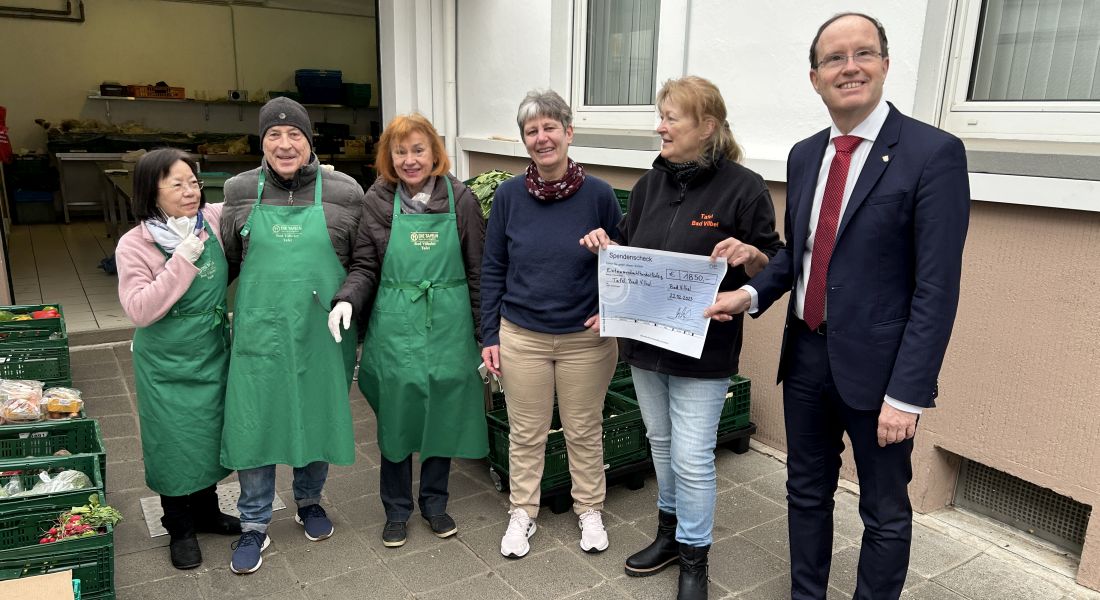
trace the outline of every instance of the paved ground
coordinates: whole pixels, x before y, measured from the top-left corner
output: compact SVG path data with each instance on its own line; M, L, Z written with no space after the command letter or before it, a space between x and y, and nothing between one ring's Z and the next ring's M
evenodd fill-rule
M332 468L323 503L336 525L335 537L316 544L305 539L290 510L277 511L269 532L273 541L260 572L237 577L228 570L231 538L200 536L205 563L193 571L175 571L168 562L167 537L150 538L139 507L139 499L153 494L145 486L133 392L133 373L128 344L72 349L73 384L84 391L88 413L100 421L108 450L108 501L127 516L116 530L116 583L118 599L268 598L301 600L310 598L463 600L484 599L579 600L675 598L675 569L643 580L624 576L622 559L648 542L655 525L655 482L651 477L642 490L609 489L605 515L612 547L600 555L585 555L577 545L579 534L573 515L541 512L529 556L513 562L499 556L499 541L507 522L507 498L492 487L485 462L458 460L452 473L450 511L459 525L458 535L438 541L416 515L410 523L408 544L400 549L386 549L379 540L384 517L378 494L378 473L373 414L357 391L352 397L359 456L355 466ZM1076 559L977 516L950 509L918 517L905 598L912 600L1100 599L1100 595L1073 584ZM789 597L783 464L780 455L756 443L747 455L718 452L719 490L714 547L711 553L711 598L779 599ZM842 488L837 495L836 536L830 599L852 596L861 526L854 491ZM291 504L289 469L280 468L277 490Z

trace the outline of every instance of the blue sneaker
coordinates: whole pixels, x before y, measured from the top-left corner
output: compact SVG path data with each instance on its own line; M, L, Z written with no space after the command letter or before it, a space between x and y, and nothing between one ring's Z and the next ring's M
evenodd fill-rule
M298 509L294 520L299 524L303 525L307 539L314 541L324 540L332 535L334 531L334 527L323 508L318 504L313 504Z
M265 533L257 531L244 531L237 542L232 543L233 552L230 565L232 572L238 574L248 574L256 571L262 566L262 551L268 548L271 539Z

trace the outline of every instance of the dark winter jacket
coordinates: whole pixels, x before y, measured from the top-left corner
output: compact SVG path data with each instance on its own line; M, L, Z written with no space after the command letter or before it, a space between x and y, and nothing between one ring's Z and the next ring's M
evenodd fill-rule
M355 234L358 228L363 198L362 188L354 179L343 173L321 168L314 154L310 163L300 169L289 186L283 184L265 162L258 168L239 174L226 181L224 190L225 200L220 227L226 257L232 274L237 272L248 251L248 239L241 237L240 232L248 218L254 205L260 169L266 170L262 204L279 206L312 204L314 200L314 187L318 170L322 173L322 203L327 227L336 255L346 270L349 266Z
M633 187L627 212L617 241L623 245L708 256L719 241L732 237L758 248L771 258L783 245L775 228L774 208L766 184L760 175L736 163L720 157L713 165L703 168L684 184L677 182L664 159L658 156L652 167ZM719 378L737 373L742 339L743 315L726 322L711 321L701 357L696 359L642 342L624 338L619 340L621 358L633 366L674 376L702 378ZM731 267L720 285L720 291L735 290L749 280L743 267Z
M367 191L364 201L349 274L343 285L334 297L334 301L346 301L352 304L354 316L364 323L372 308L392 227L395 185L380 177ZM485 229L485 223L479 203L473 193L454 177L447 175L453 187L457 226L473 314L475 333L479 331L481 266ZM449 211L446 184L438 179L426 207L425 213L445 213Z

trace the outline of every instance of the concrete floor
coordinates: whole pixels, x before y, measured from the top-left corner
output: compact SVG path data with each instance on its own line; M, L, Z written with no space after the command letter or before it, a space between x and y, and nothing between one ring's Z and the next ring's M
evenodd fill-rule
M609 489L604 516L612 546L602 554L588 556L578 546L579 533L573 515L541 512L529 556L512 562L499 556L499 541L507 522L507 496L493 489L484 461L457 460L452 471L450 512L459 525L459 534L447 540L436 539L416 515L410 522L408 544L395 550L383 547L380 537L384 516L378 494L378 454L373 413L357 390L351 395L359 458L353 467L333 467L325 492L325 506L337 529L333 538L316 544L305 539L290 510L276 511L270 530L272 544L258 573L240 577L228 571L231 538L203 535L200 539L205 561L198 570L178 571L169 566L166 537L150 538L138 502L153 493L145 487L134 395L132 363L128 343L72 348L73 386L84 390L87 412L100 421L108 451L108 501L127 517L116 529L116 586L118 599L266 598L271 599L512 599L551 600L675 598L676 569L642 580L623 575L623 558L647 544L655 527L655 482L651 477L638 492L618 486ZM1076 558L1014 530L963 511L948 509L916 518L913 552L904 598L912 600L1100 599L1100 594L1075 585ZM740 456L721 449L717 455L719 493L710 572L710 598L789 598L783 455L754 442L752 451ZM830 599L851 597L861 533L855 486L843 486L838 492ZM289 469L280 467L277 490L288 503L292 500Z

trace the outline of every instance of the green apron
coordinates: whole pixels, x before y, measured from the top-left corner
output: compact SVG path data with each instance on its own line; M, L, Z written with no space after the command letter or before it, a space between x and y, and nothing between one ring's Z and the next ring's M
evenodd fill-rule
M248 255L242 263L234 309L232 355L227 386L221 464L237 470L279 464L301 467L316 461L345 465L353 464L355 453L349 393L354 365L357 335L354 328L345 335L342 345L334 342L327 328L328 306L347 275L332 246L322 206L322 172L317 173L313 205L301 206L278 206L261 204L265 175L261 169L257 189L257 200L240 235L249 239Z
M227 321L225 317L228 268L224 252L206 223L207 238L202 254L195 264L199 272L188 289L163 318L152 324L135 330L133 340L133 360L146 482L150 489L165 496L186 495L213 485L231 472L219 465L226 379L229 361Z
M448 190L449 212L436 214L401 214L399 195L395 192L392 225L376 297L370 317L360 369L359 386L377 415L378 440L382 456L396 463L419 451L420 460L431 457L481 458L488 454L486 419L484 415L483 384L477 371L480 355L474 334L467 280L459 240L451 182L444 177Z

